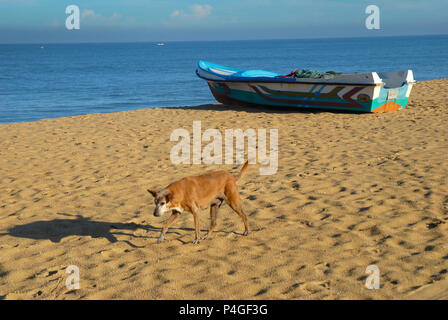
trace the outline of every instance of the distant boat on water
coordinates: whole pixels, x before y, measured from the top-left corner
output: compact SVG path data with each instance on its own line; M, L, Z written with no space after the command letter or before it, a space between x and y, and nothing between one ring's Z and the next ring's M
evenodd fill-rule
M165 44L161 42L156 44L158 45L156 46L164 46Z
M44 46L42 45L40 45L40 49L44 49Z

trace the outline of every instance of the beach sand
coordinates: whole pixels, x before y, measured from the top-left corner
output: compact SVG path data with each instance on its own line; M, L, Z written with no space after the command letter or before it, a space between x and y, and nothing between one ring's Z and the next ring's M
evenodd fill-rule
M448 79L417 82L406 110L380 114L274 111L228 108L217 104L194 108L152 109L49 119L34 122L0 125L0 298L14 299L377 299L448 298L447 272L448 268L448 158ZM176 143L170 141L170 133L178 127L192 132L193 120L202 120L202 129L251 128L279 128L279 166L276 175L259 175L259 165L252 165L238 184L251 231L247 237L240 236L244 229L240 218L226 205L221 209L213 238L193 246L194 232L192 214L184 213L168 231L166 242L155 244L161 227L168 217L153 217L154 203L145 188L161 188L182 177L219 169L239 172L241 165L173 165L170 160L170 150ZM370 290L365 287L368 265L377 265L380 271L380 290ZM66 289L66 267L76 265L80 272L80 290ZM209 227L209 212L205 209L201 214L201 228L203 235Z

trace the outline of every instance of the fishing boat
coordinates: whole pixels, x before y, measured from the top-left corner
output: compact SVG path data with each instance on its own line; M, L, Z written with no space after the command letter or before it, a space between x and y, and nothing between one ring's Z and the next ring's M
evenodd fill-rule
M287 75L261 70L245 70L228 67L200 60L195 74L206 81L213 95L217 101L227 105L242 106L290 107L350 111L359 112L384 112L400 110L406 107L413 84L415 83L412 70L376 73L377 72L345 74L331 72L312 77L302 77L296 70Z

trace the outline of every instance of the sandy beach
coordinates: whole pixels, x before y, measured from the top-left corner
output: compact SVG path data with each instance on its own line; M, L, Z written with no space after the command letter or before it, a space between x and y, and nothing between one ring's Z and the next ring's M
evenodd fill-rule
M448 79L418 82L415 86L406 110L379 114L280 111L205 105L192 108L150 109L104 114L96 114L0 125L0 299L381 299L448 298L447 276L448 270L448 125ZM182 127L191 132L194 120L200 120L204 129L253 128L278 128L278 172L273 175L259 175L259 165L252 165L238 184L251 231L247 237L241 236L243 226L239 217L226 205L221 209L213 238L194 246L194 226L191 214L184 213L168 231L166 242L156 244L161 227L168 217L153 217L154 204L146 189L159 189L182 177L220 169L237 173L241 165L174 165L170 159L170 149L176 144L170 140L171 131ZM366 267L374 264L380 269L380 290L366 289ZM76 265L80 271L80 290L66 289L66 267ZM209 225L209 211L204 209L201 213L201 232L205 233Z

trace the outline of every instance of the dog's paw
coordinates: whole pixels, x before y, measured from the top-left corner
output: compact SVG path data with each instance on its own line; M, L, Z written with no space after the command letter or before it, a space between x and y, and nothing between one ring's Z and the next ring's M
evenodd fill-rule
M249 231L247 230L241 235L246 236L249 234Z
M165 237L161 235L157 240L156 244L157 242L157 244L163 242L165 239Z
M205 240L209 238L207 237L210 235L206 234L205 236L201 237L201 240Z
M200 243L200 239L195 239L191 242L194 244L199 244Z

